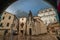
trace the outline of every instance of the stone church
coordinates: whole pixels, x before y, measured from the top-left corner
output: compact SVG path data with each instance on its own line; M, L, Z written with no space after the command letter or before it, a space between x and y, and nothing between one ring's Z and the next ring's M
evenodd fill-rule
M33 16L31 11L29 11L28 17L21 17L19 20L19 29L21 30L19 30L22 35L26 34L29 35L37 35L47 33L47 27L46 26L40 18L41 17L35 16Z

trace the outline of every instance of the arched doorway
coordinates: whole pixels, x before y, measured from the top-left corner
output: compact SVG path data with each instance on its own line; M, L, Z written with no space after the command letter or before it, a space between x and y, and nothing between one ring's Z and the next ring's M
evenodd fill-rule
M32 35L32 30L33 29L29 28L29 35Z

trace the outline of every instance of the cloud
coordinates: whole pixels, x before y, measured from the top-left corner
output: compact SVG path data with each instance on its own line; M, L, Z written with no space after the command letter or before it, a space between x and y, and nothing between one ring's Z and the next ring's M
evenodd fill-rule
M24 11L18 10L17 10L15 15L19 18L23 16L27 17L28 15L28 13Z

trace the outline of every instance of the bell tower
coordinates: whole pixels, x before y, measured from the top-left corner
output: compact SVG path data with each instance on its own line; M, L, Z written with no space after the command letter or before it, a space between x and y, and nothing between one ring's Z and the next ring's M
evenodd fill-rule
M28 16L28 20L31 21L32 21L33 18L31 10L30 9Z

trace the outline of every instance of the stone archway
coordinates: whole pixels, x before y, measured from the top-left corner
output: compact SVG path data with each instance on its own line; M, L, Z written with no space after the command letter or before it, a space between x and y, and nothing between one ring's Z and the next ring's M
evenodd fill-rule
M29 28L29 35L32 35L32 30L33 29Z

